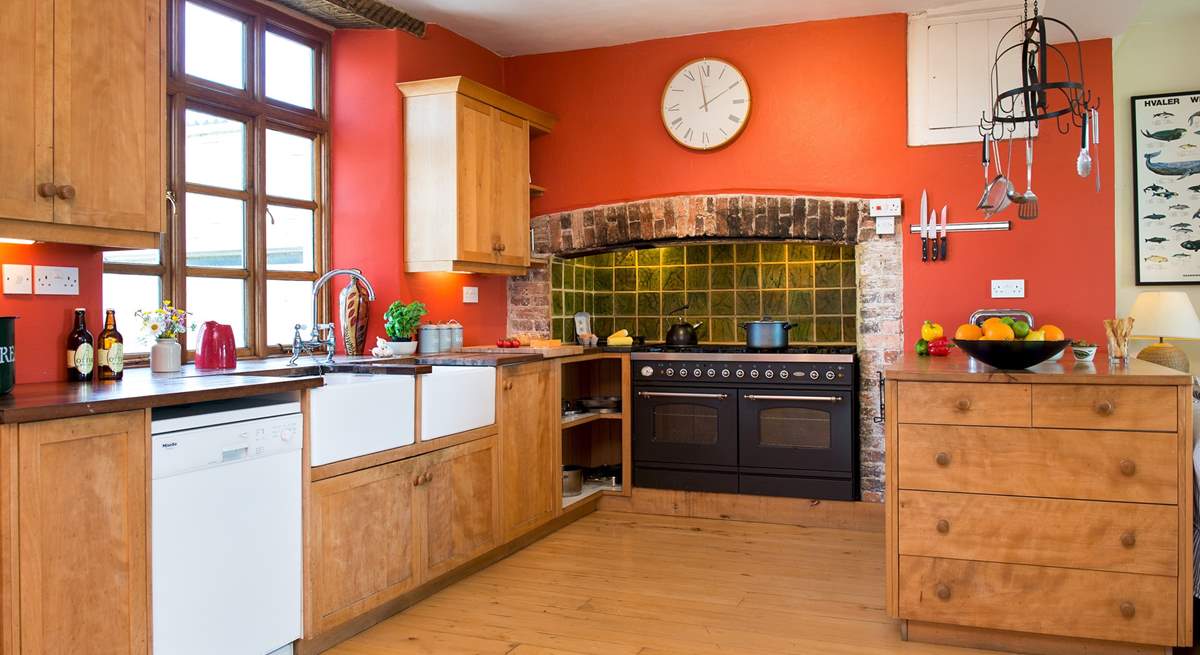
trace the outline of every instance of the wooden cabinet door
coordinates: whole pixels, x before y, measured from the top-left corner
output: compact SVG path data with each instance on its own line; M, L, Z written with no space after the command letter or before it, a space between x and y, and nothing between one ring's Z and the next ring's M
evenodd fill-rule
M405 592L416 584L413 511L416 482L413 460L406 460L317 481L311 487L309 539L312 619L309 626L309 637L339 624Z
M417 459L425 463L417 471L422 477L421 488L422 563L420 579L423 583L439 576L483 553L496 544L498 528L497 451L494 437L489 437L445 449Z
M497 422L500 428L499 436L501 533L505 542L511 540L540 525L554 516L561 499L561 474L558 463L561 445L557 385L553 361L501 368L501 386Z
M525 266L529 264L530 239L529 190L529 132L528 121L499 110L494 110L492 123L494 160L492 209L491 215L500 244L499 263L507 265Z
M65 653L145 654L149 652L148 505L149 473L148 469L149 411L128 412L24 424L18 427L18 456L20 648L25 655L55 655Z
M500 242L491 217L494 176L492 115L495 110L487 104L458 94L457 98L458 224L458 259L471 262L496 263L496 245Z
M38 185L53 182L52 122L53 114L53 7L51 2L40 0L4 0L0 5L0 38L4 53L0 58L0 184L0 218L46 221L52 220L53 199L39 196Z
M163 7L161 0L54 0L54 184L74 190L74 198L57 200L54 205L54 221L65 224L153 232L163 232L164 189L163 160L165 90L164 86Z

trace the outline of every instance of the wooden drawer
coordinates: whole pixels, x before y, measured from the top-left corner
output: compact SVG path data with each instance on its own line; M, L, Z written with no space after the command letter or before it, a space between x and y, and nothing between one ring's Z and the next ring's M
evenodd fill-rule
M904 381L897 384L898 422L955 425L1002 426L1015 426L1022 427L1031 425L1031 391L1029 384L956 383L908 382Z
M899 492L899 554L999 562L1175 576L1178 568L1178 510L1175 506L916 491Z
M961 625L1147 644L1172 645L1176 640L1176 578L1084 570L908 556L899 557L899 605L901 618Z
M1084 385L1039 384L1033 399L1033 425L1039 427L1158 431L1176 432L1178 418L1177 387L1154 386Z
M1177 504L1178 461L1177 436L1172 433L965 427L901 424L898 428L898 487L907 489Z

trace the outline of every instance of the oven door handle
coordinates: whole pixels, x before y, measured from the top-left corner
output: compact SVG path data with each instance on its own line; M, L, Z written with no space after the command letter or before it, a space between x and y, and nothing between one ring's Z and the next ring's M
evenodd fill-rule
M647 398L661 397L659 398L692 398L715 399L724 400L728 398L728 394L720 393L699 393L677 392L649 392L643 391L636 394L640 397Z
M748 394L744 397L749 400L784 401L811 402L829 402L834 403L841 402L843 398L836 396L803 396L781 395L768 395Z

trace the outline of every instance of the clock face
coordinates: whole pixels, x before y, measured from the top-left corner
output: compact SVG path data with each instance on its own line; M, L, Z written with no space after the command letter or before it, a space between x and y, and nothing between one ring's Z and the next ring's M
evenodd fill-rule
M668 133L675 141L688 148L702 150L717 148L733 140L743 129L749 117L750 105L750 92L743 74L730 63L720 59L706 58L690 62L681 67L668 82L663 92L661 114Z

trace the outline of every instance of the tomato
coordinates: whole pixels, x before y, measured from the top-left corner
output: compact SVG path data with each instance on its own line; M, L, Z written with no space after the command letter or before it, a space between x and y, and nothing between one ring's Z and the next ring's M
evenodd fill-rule
M507 340L502 338L496 341L496 346L502 348L507 347Z

